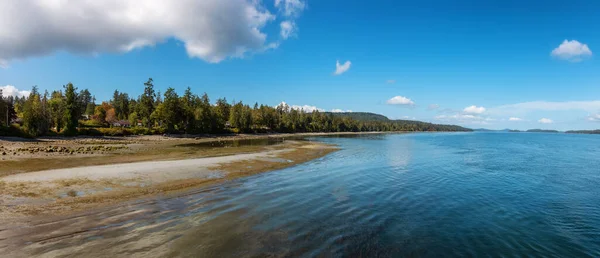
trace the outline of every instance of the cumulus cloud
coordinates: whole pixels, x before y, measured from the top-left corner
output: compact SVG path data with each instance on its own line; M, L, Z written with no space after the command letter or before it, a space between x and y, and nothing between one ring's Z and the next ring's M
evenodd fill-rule
M546 124L550 124L554 122L553 120L546 118L540 118L542 119L538 120L539 123Z
M467 107L463 109L463 112L471 114L481 114L485 112L487 110L483 107L478 107L474 105Z
M63 0L2 0L0 4L0 64L7 65L9 61L31 57L48 55L58 51L65 51L84 54L94 54L106 52L118 53L158 44L170 39L181 41L188 55L212 63L217 63L228 58L241 58L248 54L259 52L279 46L279 40L268 42L265 26L275 21L277 17L261 1L249 0L205 0L199 1L187 0L175 1L153 0L143 0L67 1ZM289 37L296 29L294 21L306 7L302 0L277 0L276 7L287 23L282 28L281 39Z
M509 121L523 121L523 119L521 118L515 117L511 117L510 116Z
M16 86L9 85L5 85L7 86L0 86L0 90L2 91L2 95L4 96L23 97L29 96L30 92L31 91L24 90L20 90L15 87Z
M427 109L430 110L434 110L439 109L440 105L436 104L430 104Z
M334 75L340 75L344 73L348 70L350 69L351 63L350 61L346 61L344 64L340 64L338 59L338 61L336 61L336 69L334 73Z
M352 112L352 110L348 110L336 109L332 109L331 112L336 113L351 112Z
M386 83L389 84L395 84L396 82L396 80L390 79L391 80L387 80Z
M600 122L600 114L592 114L594 115L589 115L587 118L588 121L596 122Z
M388 102L385 103L392 105L398 105L411 106L415 105L414 101L411 100L411 99L401 96L396 96L392 98L386 101Z
M583 60L585 58L592 56L592 52L587 45L588 44L583 44L576 40L572 40L570 41L565 39L560 45L551 52L552 56L557 58L569 61L576 62Z

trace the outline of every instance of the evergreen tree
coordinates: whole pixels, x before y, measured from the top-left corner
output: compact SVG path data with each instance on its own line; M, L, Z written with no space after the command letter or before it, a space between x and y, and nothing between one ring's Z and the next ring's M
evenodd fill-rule
M58 133L63 127L64 116L66 104L65 106L65 98L62 91L54 91L51 95L49 102L49 106L51 119L51 127L55 127Z
M65 110L64 114L65 128L65 132L64 130L65 135L76 135L77 131L78 121L80 116L79 113L81 109L80 108L77 101L77 96L76 89L72 83L68 83L68 84L64 86L65 90Z
M26 132L33 136L38 136L43 135L49 131L48 117L44 117L44 109L40 95L38 91L37 86L33 86L30 94L26 101L23 104L23 124L25 128Z
M145 123L148 128L151 128L152 124L152 120L150 118L155 109L155 99L156 97L154 89L153 80L152 78L149 78L147 82L143 84L145 87L144 92L140 98L138 106L138 110L137 112L139 116L146 120Z

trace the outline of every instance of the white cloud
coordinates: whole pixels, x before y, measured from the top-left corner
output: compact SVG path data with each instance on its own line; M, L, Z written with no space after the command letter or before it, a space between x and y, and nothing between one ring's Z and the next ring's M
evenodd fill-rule
M471 114L481 114L485 112L487 110L483 107L478 107L474 105L464 108L463 112Z
M352 112L352 110L348 110L336 109L332 109L331 112L336 113L351 112Z
M19 90L15 87L11 85L8 85L4 86L0 86L0 90L2 91L2 95L4 96L25 97L29 96L29 95L31 91L23 90Z
M592 114L594 115L589 115L587 118L588 121L596 122L600 122L600 114Z
M427 109L430 110L434 110L439 109L440 105L436 104L430 104Z
M396 80L390 79L391 80L387 80L386 83L389 84L395 84L396 82Z
M570 41L565 39L560 45L551 52L551 55L557 58L574 62L577 62L582 60L585 58L592 56L592 52L587 45L588 44L583 44L576 40L572 40Z
M515 117L511 117L510 116L509 121L523 121L523 119L521 118Z
M277 107L282 107L285 109L286 106L290 108L291 109L302 111L310 113L314 111L326 112L325 111L325 109L319 108L315 106L307 105L301 105L303 106L297 105L288 105L286 102L282 101L281 103L276 106Z
M281 12L286 16L291 17L295 17L299 16L306 7L306 5L304 1L298 0L275 0L275 7L279 8L280 12Z
M296 27L295 23L291 21L287 21L287 20L280 23L280 34L283 39L287 39L288 38L295 35Z
M200 1L186 0L175 1L153 0L114 0L92 1L40 0L2 0L0 4L0 63L6 66L9 61L31 57L49 55L58 51L65 51L83 54L94 54L106 52L117 53L154 45L173 39L181 41L188 55L212 63L217 63L228 58L241 58L248 54L261 52L278 46L280 42L267 42L268 34L263 30L265 26L276 20L276 16L263 5L261 1L251 0L204 0ZM275 5L291 25L306 7L303 0L277 0ZM295 31L295 29L285 31L291 33Z
M385 103L392 105L399 105L412 106L416 104L410 99L402 96L396 96L392 98L386 101L388 102Z
M336 69L334 73L334 75L340 75L344 73L348 70L350 69L351 63L350 61L346 61L344 64L340 64L338 59L338 61L336 61Z
M538 120L539 123L546 124L550 124L554 122L553 120L546 118L540 118L542 119Z
M315 106L306 105L300 106L296 105L292 105L291 108L291 109L300 110L311 113L309 112L317 111L324 112L325 110L321 108L319 108Z

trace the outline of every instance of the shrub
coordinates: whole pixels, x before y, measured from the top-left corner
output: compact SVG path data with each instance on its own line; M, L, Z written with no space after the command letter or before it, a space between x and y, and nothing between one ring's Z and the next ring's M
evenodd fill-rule
M79 128L84 127L97 128L106 126L104 124L99 122L98 120L93 120L94 119L90 120L80 120L79 123Z
M8 127L4 126L0 126L0 136L10 136L15 137L32 138L33 136L29 134L18 124L14 124Z

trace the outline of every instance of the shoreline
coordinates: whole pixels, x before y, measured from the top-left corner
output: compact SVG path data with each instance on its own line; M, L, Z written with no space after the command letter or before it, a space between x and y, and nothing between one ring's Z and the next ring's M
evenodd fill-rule
M42 215L64 215L88 209L95 209L161 195L167 195L220 183L233 179L289 167L320 158L339 149L331 145L313 142L289 140L278 144L258 147L254 146L229 148L223 147L216 147L217 152L192 158L172 159L126 162L121 163L58 168L38 171L10 174L0 177L0 220L15 221ZM102 157L110 159L114 156L107 155ZM227 148L226 154L220 152Z

